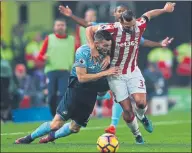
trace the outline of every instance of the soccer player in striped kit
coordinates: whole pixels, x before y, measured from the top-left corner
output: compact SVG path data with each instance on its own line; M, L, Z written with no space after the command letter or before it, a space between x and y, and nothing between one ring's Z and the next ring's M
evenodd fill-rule
M119 103L114 103L112 109L112 113L111 122L110 126L105 129L105 132L108 133L116 134L116 128L119 122L121 115L123 111L122 108ZM67 6L66 7L62 6L59 6L59 9L61 13L65 16L69 17L77 23L82 26L86 28L87 27L100 24L104 24L105 23L87 22L87 20L81 18L74 15L73 14L72 10ZM170 40L168 37L164 39L164 40L160 42L156 42L145 39L142 37L140 41L140 45L142 45L148 47L165 47L169 45L173 39L171 38ZM116 7L113 14L115 18L115 21L118 22L121 16L121 15L124 11L128 10L128 7L124 5L120 5ZM105 99L110 99L106 97L108 96L108 97L110 96L109 93L108 93L103 96L99 95L97 96L97 100L101 100L101 101ZM109 63L106 60L106 64L103 66L108 66ZM130 97L129 98L130 100Z
M154 130L151 122L145 115L146 109L147 111L146 92L145 81L137 64L137 60L140 40L141 40L141 37L147 26L147 22L153 17L158 16L164 13L171 13L174 9L175 3L166 3L163 9L158 9L147 12L140 18L136 19L132 11L130 10L123 12L120 19L120 22L116 22L111 24L107 24L95 26L88 27L86 31L87 39L89 44L92 51L92 56L98 61L98 52L95 46L94 47L93 35L96 31L100 29L109 31L112 34L116 44L114 53L111 53L111 62L110 66L117 66L121 67L121 75L117 76L108 77L109 86L113 93L117 102L120 104L123 110L123 117L125 121L135 136L136 140L136 143L142 144L144 141L139 130L139 129L136 117L140 120L146 130L150 133ZM129 95L131 95L135 102L134 111L130 102L128 99Z

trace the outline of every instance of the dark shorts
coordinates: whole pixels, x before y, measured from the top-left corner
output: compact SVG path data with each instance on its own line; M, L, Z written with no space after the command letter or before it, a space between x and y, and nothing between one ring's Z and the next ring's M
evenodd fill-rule
M57 108L57 114L58 114L64 119L62 120L68 121L66 120L71 119L73 120L78 124L82 126L86 127L87 124L90 116L94 108L97 96L97 92L101 92L109 90L108 84L106 79L101 79L97 81L89 83L80 84L76 78L71 78L73 79L69 79L69 87L68 87L64 97L62 99L59 104Z

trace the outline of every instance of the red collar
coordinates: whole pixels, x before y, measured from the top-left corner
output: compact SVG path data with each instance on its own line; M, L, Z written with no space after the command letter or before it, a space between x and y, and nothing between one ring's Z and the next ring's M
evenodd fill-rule
M66 34L62 35L56 34L55 32L55 36L58 38L62 39L67 37L67 35Z

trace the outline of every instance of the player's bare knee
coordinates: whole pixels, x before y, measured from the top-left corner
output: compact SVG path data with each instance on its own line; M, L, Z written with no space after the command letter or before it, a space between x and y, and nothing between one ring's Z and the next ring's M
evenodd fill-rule
M133 95L134 101L135 101L138 108L143 109L145 108L147 104L146 99L146 94L142 94L144 93L140 94L135 94Z
M53 130L57 130L63 126L63 122L61 121L52 121L50 125L51 129Z
M72 121L70 126L70 130L74 133L78 133L80 130L81 126L80 126L73 121Z
M139 103L141 104L137 104L137 107L141 109L143 109L147 106L145 104Z
M64 122L57 114L52 121L50 125L50 126L52 130L56 130L62 127L64 123Z
M138 99L140 100L136 101L136 104L138 108L143 109L147 106L145 105L147 105L145 100L143 99Z

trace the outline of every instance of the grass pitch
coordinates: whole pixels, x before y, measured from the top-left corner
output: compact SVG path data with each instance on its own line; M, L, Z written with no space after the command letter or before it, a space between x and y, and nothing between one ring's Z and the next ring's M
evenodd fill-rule
M119 140L120 146L118 152L191 152L191 112L171 112L167 115L161 116L149 116L153 123L154 127L154 132L151 134L146 132L140 123L140 129L145 140L146 141L144 145L136 145L134 138L125 123L121 120L117 128L117 136ZM32 144L26 145L17 145L13 144L14 140L18 138L28 134L40 125L42 123L26 123L22 124L8 123L1 125L1 152L97 152L96 145L97 138L104 133L104 129L110 124L110 118L106 118L98 119L94 118L89 121L87 128L81 130L80 133L71 135L71 136L59 139L54 142L56 143L42 144L38 144L39 139L35 140Z

